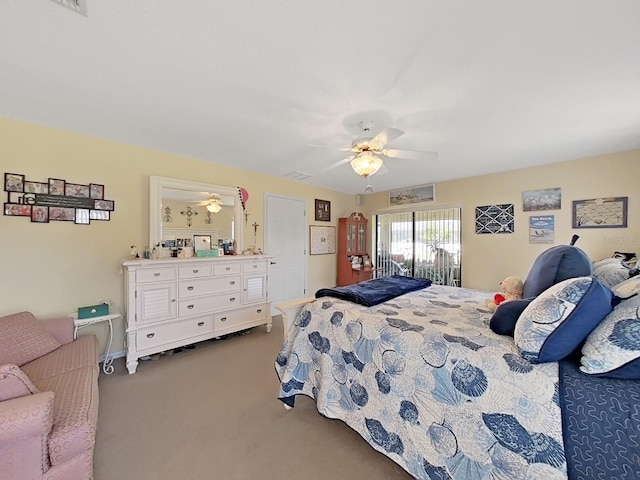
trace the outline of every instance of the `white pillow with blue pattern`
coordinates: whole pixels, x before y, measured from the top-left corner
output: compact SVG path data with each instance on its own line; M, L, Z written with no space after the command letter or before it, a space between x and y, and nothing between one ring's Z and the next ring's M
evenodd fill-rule
M577 348L612 309L611 302L613 295L610 289L604 286L593 276L585 276L565 280L550 287L542 293L527 306L518 319L514 333L514 341L523 357L533 363L541 363L558 361L570 355Z
M640 379L640 296L636 295L627 300L623 300L588 337L582 349L581 365L580 370L585 373L605 377L625 379Z

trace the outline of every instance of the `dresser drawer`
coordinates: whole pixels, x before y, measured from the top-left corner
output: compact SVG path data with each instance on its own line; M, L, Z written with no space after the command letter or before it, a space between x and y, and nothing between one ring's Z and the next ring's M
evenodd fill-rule
M219 335L229 332L241 330L243 326L249 327L267 323L268 313L269 311L268 306L266 304L222 313L214 314L214 334Z
M194 264L190 265L180 266L178 270L178 279L184 279L195 278L210 277L212 273L212 266L209 264Z
M136 336L137 350L143 350L153 348L166 344L201 336L202 335L210 335L213 331L213 319L212 315L203 316L156 326L138 329Z
M136 272L136 282L139 283L157 282L161 281L176 280L176 269L173 267L158 267L160 268L138 269Z
M228 275L233 274L238 274L242 273L241 264L237 262L233 263L229 263L213 264L213 272L214 276Z
M236 292L221 294L211 295L203 297L184 299L179 301L178 310L179 317L190 316L238 307L242 304L241 291L239 290Z
M234 276L215 277L211 277L203 279L184 280L180 281L178 287L179 297L183 298L234 291L239 289L241 284L241 275L232 275Z
M244 273L259 272L265 272L267 269L267 262L263 260L261 261L245 262L243 265L243 269Z

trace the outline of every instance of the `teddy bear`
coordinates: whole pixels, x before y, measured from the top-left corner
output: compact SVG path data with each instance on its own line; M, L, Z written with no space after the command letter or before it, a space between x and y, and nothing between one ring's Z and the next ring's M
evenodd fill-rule
M502 289L502 293L496 293L493 298L487 299L485 300L485 304L492 312L496 310L497 306L508 301L522 298L523 294L523 282L520 278L513 276L509 276L499 283Z

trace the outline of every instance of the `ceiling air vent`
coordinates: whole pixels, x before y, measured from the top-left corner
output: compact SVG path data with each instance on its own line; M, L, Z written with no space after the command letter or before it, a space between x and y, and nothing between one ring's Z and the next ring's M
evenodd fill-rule
M302 172L298 171L295 171L284 174L283 177L288 179L300 181L300 180L304 180L311 177L312 175Z
M87 17L87 0L51 0L55 3L66 8Z

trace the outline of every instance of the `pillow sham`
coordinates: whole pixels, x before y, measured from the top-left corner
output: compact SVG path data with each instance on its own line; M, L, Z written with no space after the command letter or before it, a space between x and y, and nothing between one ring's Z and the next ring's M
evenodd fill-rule
M621 259L606 259L608 260L598 262L594 264L593 274L604 286L611 288L631 277L631 267Z
M61 346L60 342L50 333L44 328L31 312L25 311L0 318L0 364L14 364L21 366L54 350Z
M580 370L587 374L620 379L640 379L640 307L619 307L610 312L607 316L588 337L582 348L582 354Z
M592 274L592 265L591 261L584 251L574 246L568 245L559 245L550 248L541 253L536 259L529 272L524 283L523 298L536 297L554 284L567 279L583 276L587 276Z
M612 292L593 277L585 276L565 280L549 288L530 303L521 314L516 324L514 332L514 341L523 357L533 363L540 363L558 361L571 354L612 309L611 303L613 296Z
M513 337L516 323L520 315L525 309L534 299L532 296L532 298L509 300L498 305L490 320L489 326L492 331L501 335L505 335Z
M3 401L28 395L39 392L35 386L27 376L17 365L9 364L0 365L0 401Z
M636 294L640 294L640 276L635 276L619 283L612 288L613 293L618 297L625 299L630 297Z

